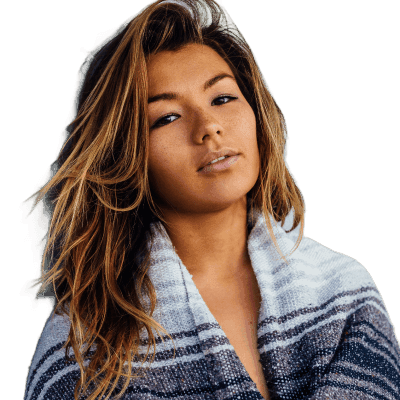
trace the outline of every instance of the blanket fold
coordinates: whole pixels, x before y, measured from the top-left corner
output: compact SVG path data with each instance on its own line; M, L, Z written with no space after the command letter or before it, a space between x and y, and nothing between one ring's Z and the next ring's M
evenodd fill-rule
M271 399L341 399L400 399L400 350L391 321L377 287L367 270L353 258L334 251L307 237L303 238L298 248L288 257L289 265L285 264L274 246L261 210L253 209L248 212L248 251L262 297L258 321L258 350ZM157 356L145 376L131 382L122 399L262 399L261 394L240 361L228 339L203 300L189 272L178 256L164 227L159 220L150 225L156 237L152 250L149 276L157 292L157 304L153 316L171 335L176 345L176 355L173 359L174 345L167 335L163 343L155 332L157 340ZM61 350L69 331L68 316L49 316L39 341L28 374L24 400L49 399L73 399L73 391L80 374L78 364L67 365L64 358L66 350ZM284 225L270 219L281 250L286 256L293 250L299 233L299 226L290 233L285 233L292 227L293 208ZM147 332L142 331L140 353L145 355L147 348Z

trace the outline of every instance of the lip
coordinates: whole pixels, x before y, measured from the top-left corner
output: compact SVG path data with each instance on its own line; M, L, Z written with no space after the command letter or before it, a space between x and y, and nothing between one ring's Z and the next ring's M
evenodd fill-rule
M229 156L229 157L238 155L239 151L236 150L231 148L222 148L221 150L207 153L203 158L201 161L198 171L199 171L203 168L209 163L218 158L220 158L224 156Z
M234 156L229 156L229 157L225 159L209 165L207 165L198 171L198 172L206 174L223 171L229 168L236 163L240 156L240 154L238 154Z

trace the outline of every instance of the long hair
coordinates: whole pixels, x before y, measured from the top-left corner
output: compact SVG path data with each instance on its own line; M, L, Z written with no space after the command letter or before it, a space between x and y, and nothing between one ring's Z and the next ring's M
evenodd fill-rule
M149 56L165 50L176 51L191 43L210 46L227 62L234 74L241 91L256 115L257 138L261 161L258 181L248 194L252 205L261 209L274 244L286 263L272 230L269 215L282 223L294 207L293 231L301 221L301 228L295 250L303 237L304 217L304 200L285 164L286 124L282 113L268 90L249 47L234 24L228 25L224 10L213 0L183 0L170 2L159 0L146 7L110 39L88 57L84 65L86 69L78 92L76 116L67 128L67 138L52 168L54 174L46 185L31 196L38 195L32 210L43 197L51 219L42 265L42 275L33 286L41 283L39 293L51 288L56 298L55 314L67 314L71 323L68 339L64 345L67 360L71 361L68 351L72 348L81 373L74 392L75 399L91 388L89 400L112 395L120 380L125 382L116 399L120 399L131 381L140 375L133 375L131 362L138 359L139 331L146 329L149 339L144 363L153 345L153 363L156 351L156 341L151 329L160 330L172 338L166 330L152 318L156 303L155 290L147 274L151 249L145 243L154 243L149 224L158 220L166 224L151 194L148 177L149 129L147 110L148 87L147 64ZM143 290L151 300L150 311L142 303ZM84 359L91 362L85 368ZM210 11L211 21L206 20ZM89 352L93 344L96 350Z

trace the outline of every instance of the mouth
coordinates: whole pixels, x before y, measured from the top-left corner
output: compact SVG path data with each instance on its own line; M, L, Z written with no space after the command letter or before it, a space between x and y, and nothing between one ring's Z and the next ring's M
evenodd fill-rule
M227 155L222 157L215 159L217 160L213 160L213 161L208 163L206 166L208 165L215 164L219 162L224 160L225 159L231 157Z
M239 154L238 150L233 148L225 147L226 148L221 148L217 151L210 151L206 154L205 155L201 161L200 167L199 167L198 171L202 170L207 167L211 165L216 164L224 157L232 158L233 157Z
M206 167L210 165L216 164L231 156L226 155L226 156L221 157L216 159L211 162L210 162L203 167L198 170L199 171L200 171Z
M225 156L222 160L222 156L220 160L208 164L199 170L197 171L203 173L208 173L217 172L230 168L238 160L240 155L238 154L234 156Z

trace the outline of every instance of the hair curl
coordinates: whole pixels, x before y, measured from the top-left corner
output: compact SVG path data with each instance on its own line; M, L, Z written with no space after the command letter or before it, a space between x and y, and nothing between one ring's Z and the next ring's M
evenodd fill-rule
M72 347L81 372L81 378L76 385L74 394L75 400L92 385L93 391L87 400L93 400L107 394L106 400L110 397L120 378L127 378L120 393L114 398L119 399L127 389L130 379L140 376L132 374L131 362L138 354L140 331L146 328L149 339L145 360L154 345L153 363L156 351L156 341L151 329L159 329L172 338L165 329L152 318L156 303L156 293L147 274L151 249L146 247L146 233L150 233L150 223L158 219L166 223L152 198L148 178L149 128L147 110L148 86L146 65L149 56L165 50L176 51L188 44L195 43L210 46L227 62L234 74L241 91L255 113L261 165L257 182L248 194L252 205L262 209L273 242L283 259L287 262L276 241L268 215L283 224L292 207L295 211L292 230L301 222L301 229L294 250L298 247L303 235L305 207L302 196L285 164L286 124L282 113L269 92L250 49L234 23L228 26L223 9L213 0L183 0L170 2L158 0L148 6L129 22L121 27L114 36L93 52L82 66L86 68L78 94L76 116L67 128L68 136L52 168L53 175L47 184L29 198L39 193L32 210L43 197L51 219L48 239L43 258L41 276L33 286L41 283L39 293L50 289L57 299L55 314L68 314L71 323L70 332L64 347L69 362L68 350ZM142 302L142 289L146 292L151 302L151 310L146 310ZM90 363L85 370L82 360L91 354ZM207 10L211 12L211 21L207 23ZM93 353L88 352L94 343L97 350ZM113 380L113 385L106 394L107 389Z

